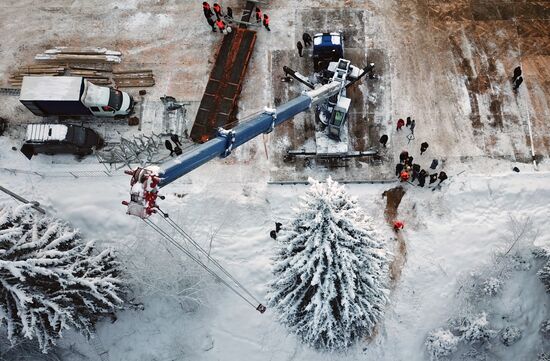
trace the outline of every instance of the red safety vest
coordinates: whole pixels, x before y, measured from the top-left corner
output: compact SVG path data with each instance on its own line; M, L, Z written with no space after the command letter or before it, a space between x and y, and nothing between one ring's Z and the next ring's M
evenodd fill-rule
M264 25L269 25L269 17L268 15L264 15L264 18L263 19Z
M225 29L225 25L223 21L220 19L219 18L216 22L216 26L217 25L219 29L223 31Z
M217 13L221 13L221 8L216 2L213 7L215 12Z
M206 4L203 4L203 10L206 11L210 10L210 6L207 2Z
M262 13L260 9L258 8L256 8L256 18L257 20L261 20L262 18Z

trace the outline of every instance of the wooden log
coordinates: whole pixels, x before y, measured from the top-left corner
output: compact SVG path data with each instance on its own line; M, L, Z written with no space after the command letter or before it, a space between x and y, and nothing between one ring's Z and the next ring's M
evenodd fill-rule
M150 74L126 74L114 75L113 78L116 79L143 79L152 78L154 77L152 73L148 73Z
M122 56L121 52L112 50L109 50L105 48L93 47L68 47L62 46L64 47L56 47L52 49L49 49L44 52L46 54L72 54L93 55L109 55Z
M150 73L154 72L150 69L113 69L113 74L120 74L139 73Z
M115 79L115 84L119 87L150 87L155 85L155 81L151 79L152 80L147 79L149 80L122 80L116 81Z
M104 55L95 55L73 54L38 54L35 56L35 60L42 61L53 61L76 62L100 62L121 63L121 60L120 56Z

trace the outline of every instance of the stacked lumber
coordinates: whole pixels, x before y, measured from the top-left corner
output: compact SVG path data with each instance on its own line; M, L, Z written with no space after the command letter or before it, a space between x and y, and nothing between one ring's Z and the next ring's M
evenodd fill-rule
M79 66L69 66L68 75L73 76L78 76L83 77L87 79L91 82L97 85L111 85L111 81L110 79L111 75L111 71L105 70L97 70L97 67L88 67L90 68Z
M54 47L56 48L46 50L44 53L35 55L35 60L41 61L58 62L73 62L86 63L90 62L95 63L121 63L121 52L110 50L104 48L90 47L84 47L80 48L74 47Z
M155 82L152 70L148 69L136 69L134 70L113 70L113 79L117 87L117 88L124 87L150 87L155 85Z
M16 87L20 87L24 76L57 76L64 75L66 68L63 66L58 65L36 64L29 64L31 65L23 66L19 67L17 71L11 74L9 80L10 85Z

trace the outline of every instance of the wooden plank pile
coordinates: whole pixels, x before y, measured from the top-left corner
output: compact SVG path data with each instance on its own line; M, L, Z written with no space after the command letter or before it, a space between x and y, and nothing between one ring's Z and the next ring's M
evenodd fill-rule
M53 62L80 62L85 63L89 62L96 63L121 63L121 52L110 50L104 48L88 47L77 48L75 47L54 47L56 48L46 50L44 53L35 55L35 60Z
M155 85L155 82L152 70L148 69L125 69L113 70L113 64L117 64L121 62L122 52L96 47L55 47L35 56L35 59L38 63L20 67L18 70L10 75L9 82L12 87L21 87L23 76L80 76L85 78L97 85L111 86L114 80L116 87L150 87Z
M115 83L117 88L126 87L150 87L155 85L155 82L152 70L148 69L135 69L133 70L113 70L113 79Z
M104 85L111 86L111 80L112 70L106 69L102 69L98 67L88 66L76 66L70 65L68 71L67 75L74 76L79 76L83 77L87 79L91 82L97 85Z
M11 74L8 80L11 86L16 87L21 87L23 76L57 76L64 75L66 69L65 66L58 65L36 64L30 64L32 65L23 66L19 67L17 71Z

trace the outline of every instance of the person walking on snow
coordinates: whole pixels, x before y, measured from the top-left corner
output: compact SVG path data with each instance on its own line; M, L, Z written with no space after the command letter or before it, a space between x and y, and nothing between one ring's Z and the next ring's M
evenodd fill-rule
M255 10L256 22L259 23L263 20L261 19L263 18L261 9L258 7L257 6Z
M406 127L409 127L411 124L411 117L407 117L406 120Z
M427 142L423 142L422 144L421 142L421 147L420 149L421 153L420 153L421 155L428 149L429 145Z
M231 7L227 7L227 18L229 19L233 19L233 12Z
M298 52L300 57L303 57L303 46L301 42L299 41L297 42L297 46Z
M312 40L311 36L307 33L303 33L303 34L302 38L305 46L308 47L312 44Z
M404 125L405 123L403 119L399 119L397 122L397 131L401 130L401 129Z
M203 11L206 18L208 19L214 15L208 2L203 2Z
M400 162L403 163L408 159L409 155L407 151L402 151L400 154Z
M270 23L270 19L268 15L266 14L264 14L263 17L263 24L267 31L270 31L269 24Z
M222 9L220 5L218 3L214 3L213 8L214 12L219 20L220 19L223 17L222 13Z
M439 178L439 184L440 184L447 179L448 179L448 177L444 171L441 171L439 174L438 180Z
M411 134L414 134L415 125L415 121L414 118L411 122L410 126Z
M421 169L419 164L413 164L412 167L412 177L411 181L413 181L414 182L417 177L418 179L419 173Z

